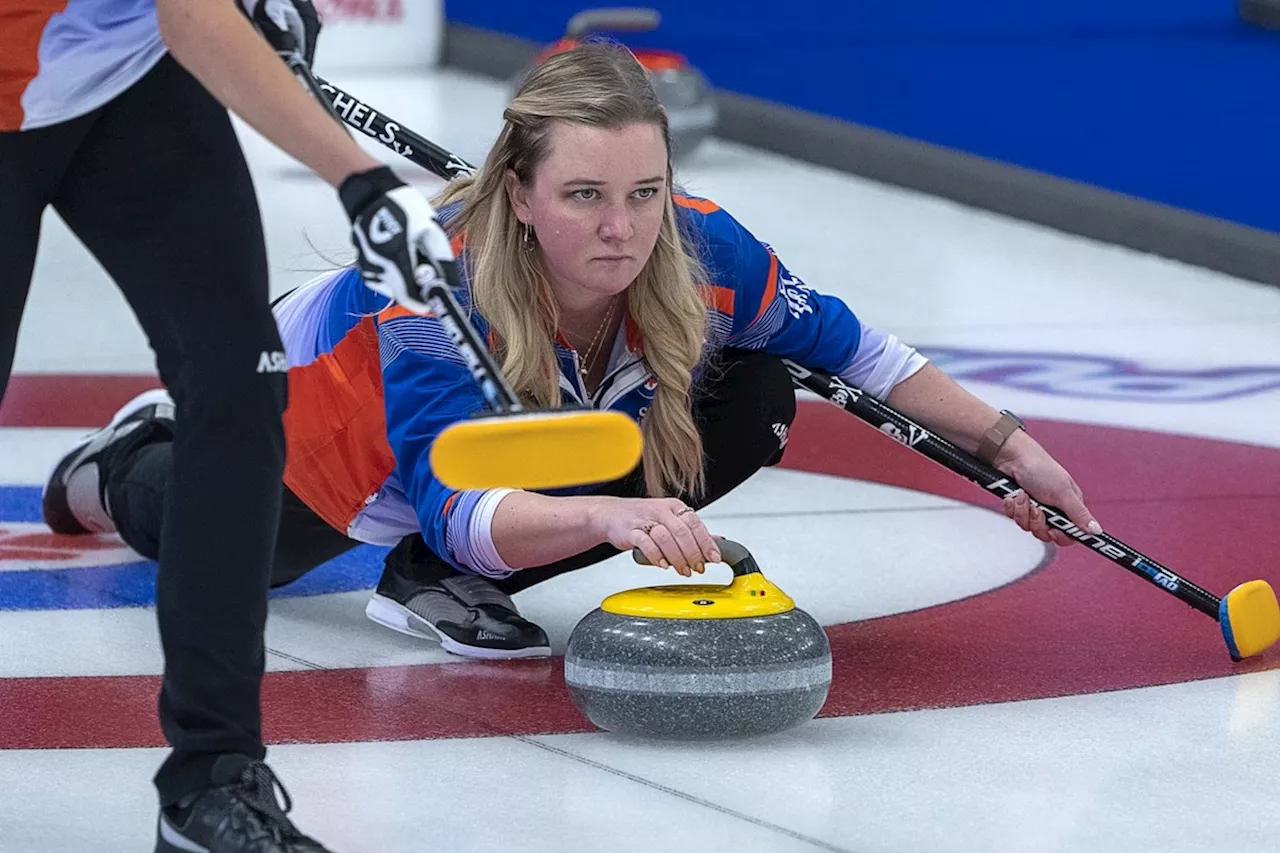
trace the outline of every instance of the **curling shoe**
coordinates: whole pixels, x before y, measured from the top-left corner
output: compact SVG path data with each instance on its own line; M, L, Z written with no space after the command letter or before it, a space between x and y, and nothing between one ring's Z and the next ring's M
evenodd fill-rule
M104 427L82 437L56 464L42 491L42 511L44 522L57 534L111 533L116 530L107 505L105 468L109 461L129 449L153 439L158 429L172 435L174 416L173 400L165 389L155 389L142 393L125 404Z
M493 660L550 656L549 639L542 628L520 616L512 599L482 576L456 571L423 548L432 566L400 565L396 559L402 549L398 548L390 554L376 592L366 606L366 615L373 621L405 634L438 641L447 652L466 657Z
M162 809L159 817L155 853L333 853L303 833L286 817L293 805L282 784L266 764L236 753L219 757L210 776L213 787L199 794L187 806ZM284 801L283 808L276 797L277 789Z

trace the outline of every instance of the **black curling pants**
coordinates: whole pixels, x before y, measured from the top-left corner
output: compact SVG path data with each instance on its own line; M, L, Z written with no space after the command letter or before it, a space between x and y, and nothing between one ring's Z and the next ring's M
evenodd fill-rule
M226 109L167 55L131 89L86 116L43 129L0 133L0 382L1 396L11 371L17 333L30 282L43 210L51 205L111 276L128 301L150 342L161 378L175 399L179 423L171 444L171 474L163 498L163 533L158 538L159 565L157 613L166 666L158 708L162 729L173 749L154 779L164 805L207 787L212 761L228 751L262 758L259 691L264 665L264 640L269 566L279 517L285 449L281 421L287 390L285 374L258 370L283 348L268 305L268 270L257 199Z

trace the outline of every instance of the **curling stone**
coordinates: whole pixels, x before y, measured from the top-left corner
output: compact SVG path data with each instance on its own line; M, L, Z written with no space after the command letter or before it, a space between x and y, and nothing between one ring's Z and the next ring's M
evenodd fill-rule
M758 735L782 731L814 718L826 700L832 676L831 648L821 626L764 576L746 548L734 541L718 540L722 557L734 573L730 585L676 585L636 589L612 595L579 622L570 636L564 660L566 682L574 702L595 726L615 733L673 739L712 739ZM637 562L648 563L635 551Z

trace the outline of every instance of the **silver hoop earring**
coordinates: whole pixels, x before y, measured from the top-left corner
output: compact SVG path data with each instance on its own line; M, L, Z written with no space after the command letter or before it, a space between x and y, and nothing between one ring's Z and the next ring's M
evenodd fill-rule
M522 243L523 247L527 252L533 249L535 243L533 229L530 223L526 222L523 225L523 234Z

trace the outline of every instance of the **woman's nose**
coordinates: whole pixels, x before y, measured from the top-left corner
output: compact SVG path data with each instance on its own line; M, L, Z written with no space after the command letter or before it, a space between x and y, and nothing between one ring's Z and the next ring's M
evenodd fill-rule
M607 241L624 241L630 238L634 232L631 216L625 205L615 205L607 209L601 222L599 231L601 238Z

